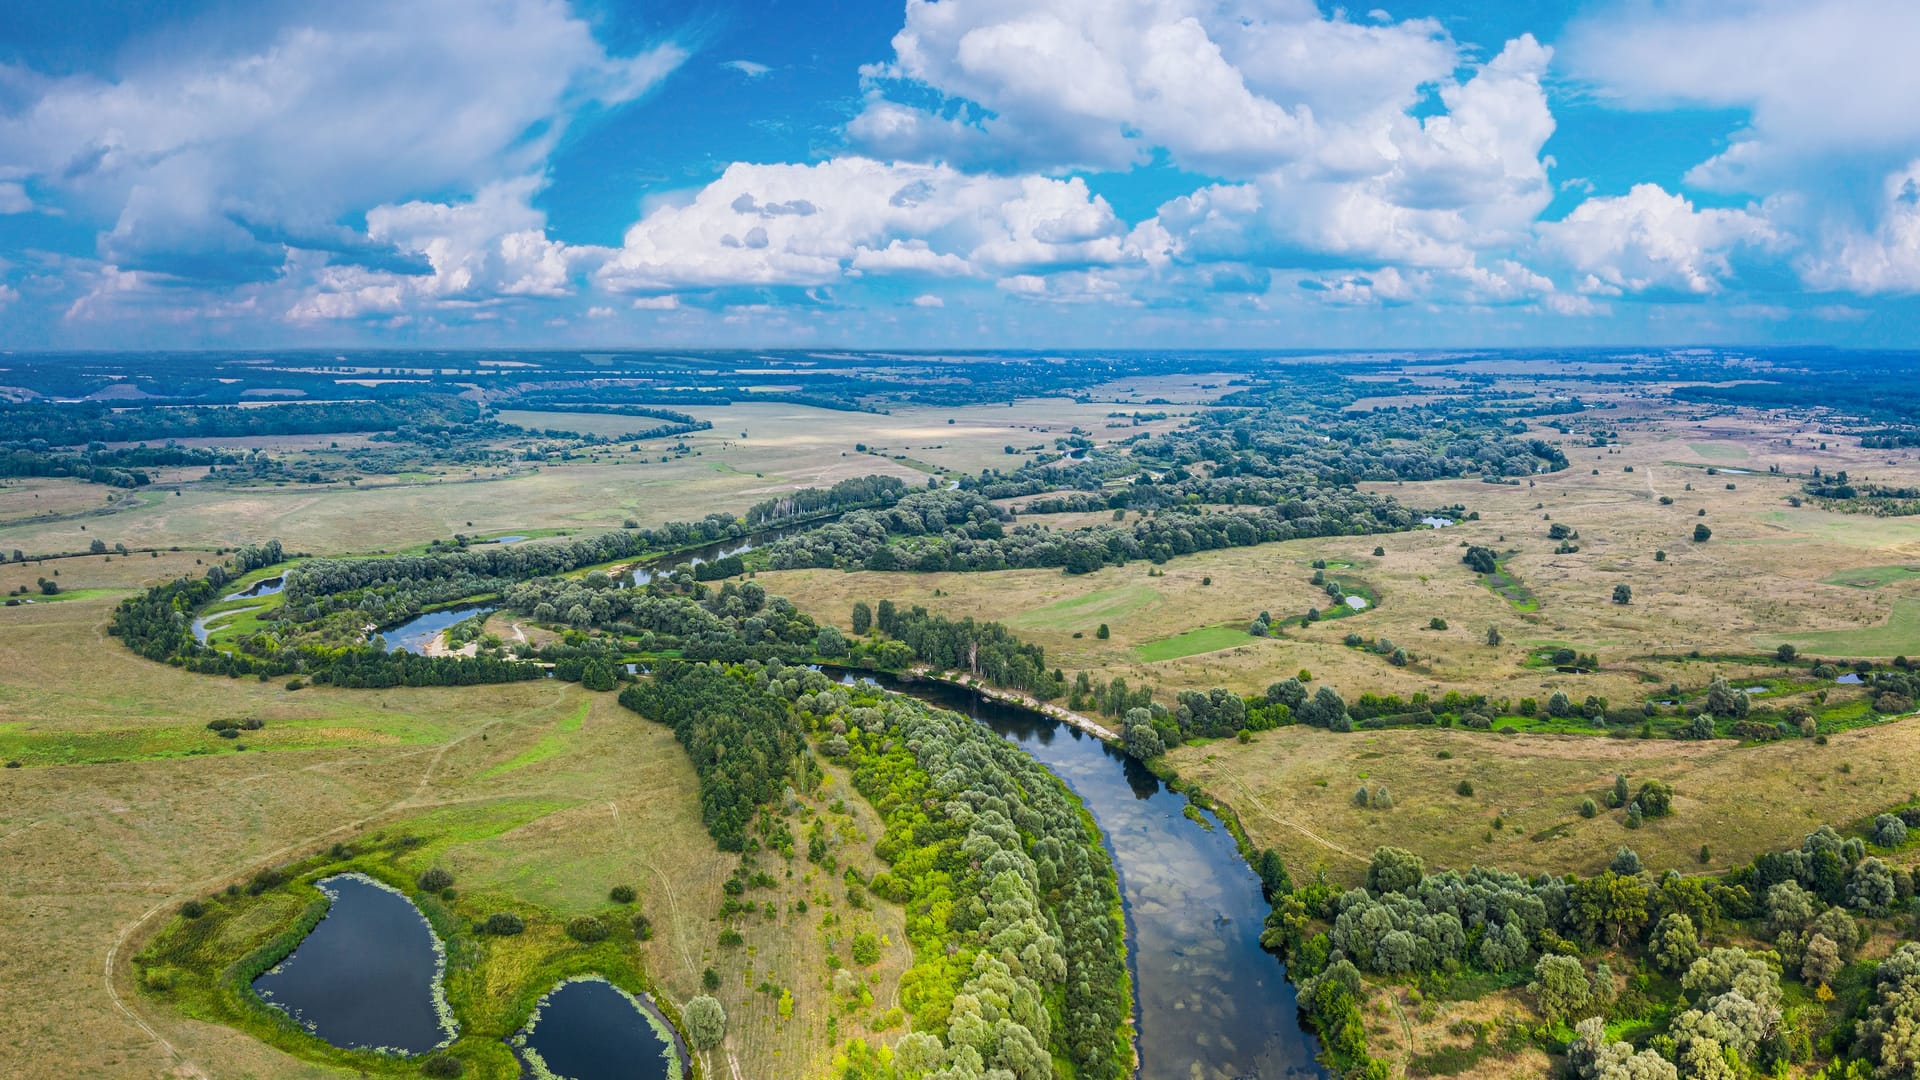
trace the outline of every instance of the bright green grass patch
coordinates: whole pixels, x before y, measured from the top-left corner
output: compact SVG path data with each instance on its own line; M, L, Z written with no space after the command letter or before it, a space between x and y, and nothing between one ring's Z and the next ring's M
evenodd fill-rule
M1758 639L1764 644L1791 643L1803 653L1831 656L1888 656L1920 653L1920 599L1902 597L1895 600L1887 622L1877 626L1845 630L1808 632L1785 635L1769 635Z
M138 590L114 588L82 588L62 591L50 596L34 592L20 598L23 602L42 603L117 597L131 595Z
M1160 599L1158 592L1145 585L1133 584L1103 589L1058 601L1020 614L1006 620L1008 625L1016 629L1065 631L1077 628L1085 629L1098 622L1116 621L1150 606Z
M1503 562L1496 562L1496 573L1478 575L1483 584L1507 601L1512 608L1519 612L1533 612L1539 609L1538 599L1524 583L1507 569Z
M1712 460L1744 460L1750 457L1746 448L1737 444L1722 442L1705 442L1701 443L1687 443L1688 448L1700 456Z
M1140 660L1148 662L1176 659L1226 649L1256 640L1240 623L1199 628L1140 645L1133 651Z
M489 779L548 759L557 755L567 748L571 740L567 736L579 732L590 706L588 702L582 702L578 710L573 715L559 719L554 731L543 736L531 747L512 758L482 773L478 779Z
M1839 572L1821 580L1823 584L1838 585L1864 589L1875 589L1888 584L1920 577L1920 567L1907 565L1887 565L1855 568Z

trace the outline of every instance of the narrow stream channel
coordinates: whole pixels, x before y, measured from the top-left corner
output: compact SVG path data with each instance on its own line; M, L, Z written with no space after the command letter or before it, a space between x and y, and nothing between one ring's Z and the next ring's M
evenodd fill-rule
M979 697L970 690L935 681L874 677L879 685L970 716L1023 747L1079 794L1103 831L1118 870L1127 917L1130 960L1138 1004L1142 1080L1241 1080L1322 1077L1317 1039L1302 1027L1294 990L1279 960L1258 943L1267 909L1258 880L1238 854L1232 835L1210 813L1208 829L1185 815L1189 800L1167 788L1143 766L1097 739L1039 713Z

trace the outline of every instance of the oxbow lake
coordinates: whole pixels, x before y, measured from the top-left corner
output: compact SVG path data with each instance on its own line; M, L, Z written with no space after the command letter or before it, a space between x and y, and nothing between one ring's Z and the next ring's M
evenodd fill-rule
M359 874L323 878L316 885L332 899L327 915L287 958L252 983L255 990L267 1003L284 1011L328 1043L348 1049L388 1049L410 1054L426 1053L455 1035L439 989L443 960L438 942L424 916L404 895Z
M561 983L542 1000L536 1022L525 1034L520 1052L523 1062L536 1053L550 1072L567 1080L668 1080L672 1057L682 1061L681 1076L690 1075L686 1051L676 1037L662 1038L661 1030L671 1031L649 1001L630 996L600 978L582 978Z

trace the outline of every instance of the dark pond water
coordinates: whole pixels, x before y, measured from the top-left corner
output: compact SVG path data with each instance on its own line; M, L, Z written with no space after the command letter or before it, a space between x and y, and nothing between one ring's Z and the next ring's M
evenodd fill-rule
M278 593L284 590L284 577L279 577L265 579L256 583L248 589L228 594L224 599L254 598Z
M288 1013L324 1041L343 1048L385 1048L413 1054L428 1052L453 1037L450 1027L444 1028L435 1004L442 964L434 936L424 916L403 896L355 875L338 875L317 883L332 898L328 914L290 956L252 984L264 1000Z
M1239 856L1230 833L1209 813L1210 830L1186 816L1187 797L1168 790L1143 766L1093 737L1039 713L985 699L963 688L926 680L908 682L879 677L879 684L971 716L1024 748L1078 793L1104 832L1121 881L1138 1007L1142 1080L1239 1080L1322 1077L1316 1037L1302 1028L1294 991L1279 960L1258 944L1267 910L1257 878Z
M630 997L599 978L564 982L545 998L534 1026L527 1032L521 1054L524 1065L529 1051L538 1055L551 1073L569 1080L667 1080L672 1059L677 1056L682 1062L681 1076L690 1074L685 1051L677 1039L663 1039L645 1011L653 1009L651 1002ZM662 1030L667 1025L653 1013Z
M1835 681L1837 684L1852 685L1862 684L1865 680L1858 672L1847 672L1836 677Z
M529 537L525 535L509 535L486 539L478 542L484 544L500 544L504 545L518 543L526 541Z
M495 608L480 605L467 605L423 614L389 629L379 632L385 637L387 652L404 651L419 654L446 629L461 621L481 612L492 612Z

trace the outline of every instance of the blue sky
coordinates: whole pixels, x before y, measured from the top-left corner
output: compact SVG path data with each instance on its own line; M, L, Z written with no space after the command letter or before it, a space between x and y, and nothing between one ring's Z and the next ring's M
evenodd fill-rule
M445 0L384 4L74 2L0 7L0 348L549 344L988 347L1421 346L1678 342L1909 345L1920 319L1920 4L1874 0L1448 3L1334 9L1303 0L760 0L754 4Z

